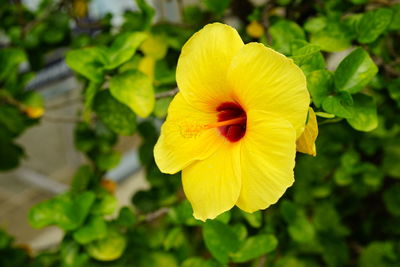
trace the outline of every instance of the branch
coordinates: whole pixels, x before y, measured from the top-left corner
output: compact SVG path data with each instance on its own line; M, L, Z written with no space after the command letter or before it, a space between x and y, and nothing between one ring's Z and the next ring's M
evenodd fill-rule
M179 89L177 88L174 89L169 91L159 93L155 95L156 100L157 99L164 98L176 95L179 91Z
M146 214L144 218L145 223L146 222L150 222L168 213L170 208L164 207L151 213Z

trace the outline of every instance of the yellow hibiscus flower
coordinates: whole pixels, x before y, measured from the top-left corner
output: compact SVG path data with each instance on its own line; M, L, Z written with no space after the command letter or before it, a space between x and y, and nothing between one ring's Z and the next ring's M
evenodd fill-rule
M182 171L182 178L184 191L193 208L195 218L202 220L212 219L235 206L247 212L252 212L266 208L277 201L294 181L293 169L295 164L296 139L303 133L310 100L306 85L306 80L301 70L292 61L281 54L259 43L244 44L236 30L229 26L217 22L206 26L190 38L183 48L178 62L176 77L180 91L170 104L166 121L162 127L160 137L154 149L155 161L162 172L172 174Z

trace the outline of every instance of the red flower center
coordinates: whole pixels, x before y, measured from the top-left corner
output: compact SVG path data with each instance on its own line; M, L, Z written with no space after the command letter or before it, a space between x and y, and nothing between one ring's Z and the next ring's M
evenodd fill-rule
M219 126L218 128L222 135L226 138L231 142L237 142L245 135L247 118L246 113L240 105L236 103L232 102L225 102L217 107L218 115L218 122L221 122L222 126Z

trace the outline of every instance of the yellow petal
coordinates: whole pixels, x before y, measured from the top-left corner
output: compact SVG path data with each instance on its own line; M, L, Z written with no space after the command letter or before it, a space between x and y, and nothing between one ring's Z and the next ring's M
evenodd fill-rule
M247 212L253 212L260 209L264 209L273 204L281 197L288 187L292 185L294 181L293 169L295 164L295 155L296 151L295 142L296 134L292 125L284 119L278 118L271 114L261 111L250 111L246 114L248 116L246 133L241 142L241 164L242 186L239 198L236 205L241 209Z
M221 144L221 140L224 139L216 128L205 130L201 126L208 124L217 122L217 117L216 113L206 113L194 109L185 101L179 92L169 106L167 118L161 129L161 134L159 139L154 148L154 156L157 165L162 172L172 174L181 170L196 160L201 160L210 156Z
M299 67L294 64L292 60L277 52L258 43L249 43L243 47L233 59L228 75L228 82L233 89L237 101L243 106L245 110L254 109L263 110L274 114L278 117L284 118L292 124L296 130L297 137L299 137L304 129L310 98L307 89L305 76Z
M226 75L233 56L237 53L244 44L236 30L230 26L219 23L207 24L202 30L193 35L184 46L178 61L176 75L178 87L186 101L195 107L201 110L214 110L220 104L225 101L232 101L231 97L230 88L226 86Z
M193 208L195 218L204 221L207 219L213 219L220 214L232 208L235 204L239 195L241 186L240 171L240 142L232 143L228 141L224 140L223 145L211 156L204 160L193 163L182 171L182 179L184 191Z
M308 122L307 123L305 129L303 133L299 138L296 143L297 147L297 151L308 154L314 156L316 156L316 149L315 142L318 135L318 126L317 122L316 115L312 108L309 108Z

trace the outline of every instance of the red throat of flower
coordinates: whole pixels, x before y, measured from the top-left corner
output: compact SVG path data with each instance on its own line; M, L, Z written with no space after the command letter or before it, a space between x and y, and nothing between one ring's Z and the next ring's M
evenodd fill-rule
M246 126L247 118L246 113L240 105L236 103L232 102L225 102L217 107L218 115L218 122L216 125L223 136L231 142L236 142L240 140L244 136L246 132Z

